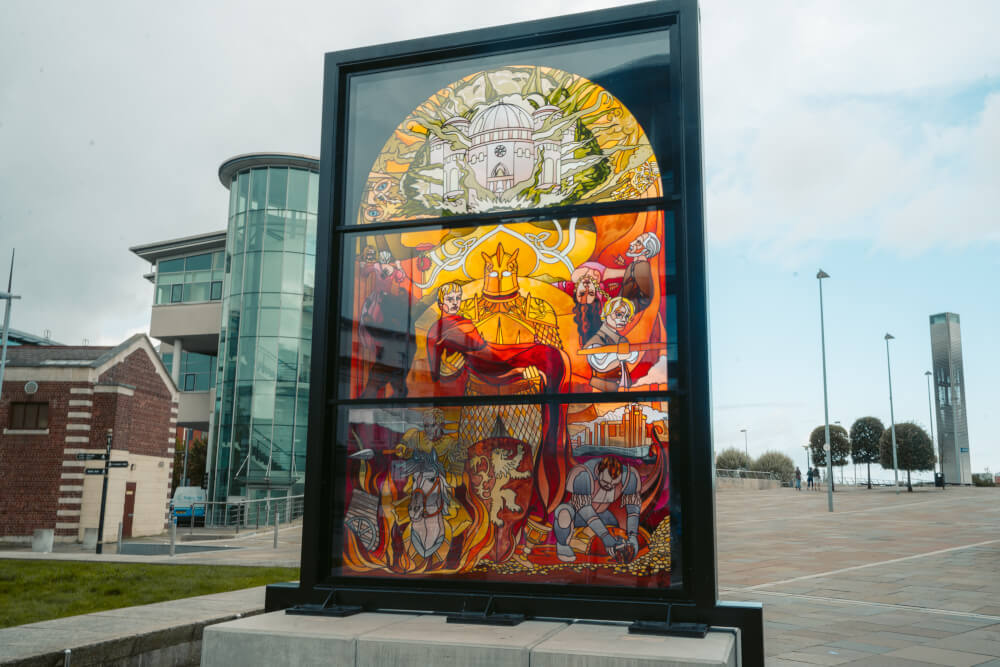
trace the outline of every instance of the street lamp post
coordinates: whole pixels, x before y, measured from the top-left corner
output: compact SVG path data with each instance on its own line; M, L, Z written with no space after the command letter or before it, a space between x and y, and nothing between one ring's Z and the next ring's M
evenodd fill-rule
M932 375L931 371L925 371L924 374L927 380L928 405L929 417L929 423L928 427L930 431L932 442L932 449L936 456L937 452L935 443L934 430L934 422L932 404L931 379ZM943 465L941 468L941 472L943 475Z
M12 250L11 262L9 272L8 283L6 292L0 292L0 300L6 300L4 319L2 329L0 335L0 364L0 401L2 401L2 390L7 354L10 314L13 300L21 298L11 293L12 285L12 280L15 251Z
M740 431L744 434L745 438L745 453L747 457L747 458L749 462L748 441L748 429L745 428Z
M825 442L824 449L826 453L827 461L828 485L828 511L833 513L833 485L832 454L830 442L830 429L828 403L827 376L825 354L825 330L823 306L822 280L831 277L820 268L816 276L819 286L819 290L821 325L821 339L823 382L825 427Z
M886 343L887 357L887 366L889 386L890 413L891 427L891 434L893 457L895 493L899 494L897 447L894 424L894 414L892 390L891 375L891 366L889 345L889 341L895 338L890 334L886 332L884 339Z

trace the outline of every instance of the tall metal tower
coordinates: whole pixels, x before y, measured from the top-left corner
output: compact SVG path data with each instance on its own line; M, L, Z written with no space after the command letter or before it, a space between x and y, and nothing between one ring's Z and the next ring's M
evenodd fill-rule
M929 316L938 436L938 454L946 483L953 484L972 484L966 408L966 399L961 342L960 319L958 314L946 312Z

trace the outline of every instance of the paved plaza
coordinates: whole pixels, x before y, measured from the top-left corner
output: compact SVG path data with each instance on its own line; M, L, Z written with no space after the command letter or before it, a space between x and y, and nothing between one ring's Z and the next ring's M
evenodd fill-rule
M1000 665L1000 489L980 488L917 489L897 494L885 487L871 490L847 488L834 494L835 513L828 513L826 493L782 489L766 491L724 491L717 494L719 580L722 599L763 601L767 663L775 667L793 665Z
M886 488L869 490L845 488L835 494L835 513L827 512L827 493L790 489L717 492L719 582L723 599L761 601L764 605L767 664L776 667L794 665L1000 665L1000 489L978 488L921 489L897 494ZM155 632L166 633L179 616L195 622L189 631L200 639L200 626L263 610L263 588L151 605L139 613L108 612L47 622L0 631L0 661L23 658L31 644L37 650L61 651L73 637L84 643ZM297 565L300 546L301 527L283 528L275 550L271 531L203 542L235 549L165 556L103 555L109 561L274 565ZM0 550L0 558L95 559L76 547L63 547L57 554L34 554L23 549ZM102 637L100 627L115 628Z

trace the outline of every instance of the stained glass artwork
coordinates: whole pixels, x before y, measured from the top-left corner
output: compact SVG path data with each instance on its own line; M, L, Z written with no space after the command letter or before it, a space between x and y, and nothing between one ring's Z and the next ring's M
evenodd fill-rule
M339 560L342 574L406 577L444 575L488 581L516 581L666 588L671 582L671 528L669 474L669 412L666 401L650 402L441 406L424 408L344 408L339 419L346 432L345 519Z
M675 331L670 283L674 269L673 219L661 211L486 225L458 229L412 228L402 231L351 234L345 237L342 265L345 296L341 313L340 394L343 399L552 394L667 390L670 349L677 349L667 333Z
M392 132L370 170L356 222L361 223L441 217L451 215L642 199L663 194L659 167L646 133L632 114L611 92L583 77L559 69L540 66L508 66L473 73L438 91L415 108Z

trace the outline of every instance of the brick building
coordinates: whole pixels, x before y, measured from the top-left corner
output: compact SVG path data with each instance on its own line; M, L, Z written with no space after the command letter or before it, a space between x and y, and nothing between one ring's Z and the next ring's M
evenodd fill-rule
M79 461L76 454L105 453L107 431L112 430L112 460L126 460L129 466L110 469L104 538L107 542L116 538L119 521L126 537L159 534L166 529L179 392L147 336L138 333L116 347L32 346L10 347L0 403L0 540L29 540L36 529L55 529L55 540L64 542L82 540L85 529L98 527L102 475L85 475L85 467L103 467L103 461Z

